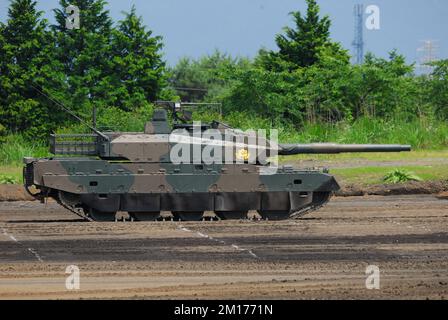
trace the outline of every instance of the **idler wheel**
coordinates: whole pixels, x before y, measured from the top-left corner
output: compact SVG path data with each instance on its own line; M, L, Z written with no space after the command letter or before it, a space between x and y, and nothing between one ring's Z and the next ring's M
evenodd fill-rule
M203 217L204 212L200 211L202 212L172 212L175 221L179 220L186 221L200 221L204 218Z
M222 220L240 220L247 219L247 217L248 211L216 211L215 214Z
M80 204L80 196L76 194L66 192L59 190L58 192L59 198L62 203L67 206L75 207L75 206Z

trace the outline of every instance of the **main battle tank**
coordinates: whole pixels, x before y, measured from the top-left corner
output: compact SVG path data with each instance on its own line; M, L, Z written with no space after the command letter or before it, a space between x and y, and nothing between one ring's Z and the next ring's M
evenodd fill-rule
M165 108L155 109L152 121L148 122L143 133L101 132L91 126L92 134L51 135L50 148L55 157L35 159L25 157L24 178L25 189L36 198L44 202L46 198L52 198L69 210L89 220L100 221L115 221L119 219L141 221L151 221L168 218L185 221L199 221L207 217L217 219L246 219L248 215L270 220L297 218L324 205L340 187L333 176L326 170L294 168L290 166L273 166L270 160L274 155L320 154L350 152L393 152L410 151L412 147L404 145L349 145L327 144L278 144L258 135L250 143L251 136L217 121L207 124L195 125L188 123L192 115L182 111L182 105L169 103L171 111ZM200 156L211 146L216 147L209 155L215 157L218 149L224 154L234 156L233 160L220 163ZM230 135L230 139L205 137L200 134L212 130ZM173 115L172 121L168 120L168 110Z

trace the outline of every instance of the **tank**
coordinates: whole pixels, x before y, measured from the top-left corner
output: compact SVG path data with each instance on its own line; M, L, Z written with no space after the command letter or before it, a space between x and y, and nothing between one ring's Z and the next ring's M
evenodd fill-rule
M271 220L278 220L298 218L323 206L340 187L334 177L325 169L295 168L291 166L274 166L272 158L301 154L331 154L347 152L395 152L410 151L412 147L405 145L362 145L316 144L279 144L258 134L252 135L230 127L218 121L207 124L195 124L190 122L191 116L180 104L166 103L164 107L155 110L151 121L146 124L144 132L136 133L114 132L102 132L90 125L91 134L50 135L50 150L54 158L24 158L24 184L27 191L37 199L43 202L48 198L52 198L65 208L90 221L115 221L119 220L148 221L171 219L177 221L223 220L252 218ZM210 161L218 153L229 155L230 161ZM202 156L212 145L213 149L208 158ZM216 133L226 133L225 138L216 138ZM215 137L203 136L210 131L215 132Z

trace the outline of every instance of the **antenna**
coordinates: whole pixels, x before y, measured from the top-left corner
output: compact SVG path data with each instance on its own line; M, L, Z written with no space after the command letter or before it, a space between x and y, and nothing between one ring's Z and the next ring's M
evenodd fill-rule
M438 51L437 51L439 47L436 43L439 41L437 40L420 40L423 44L423 46L419 47L416 52L420 52L423 54L419 57L418 66L424 74L425 73L429 73L431 72L433 68L427 64L435 61L438 60L437 55Z
M364 59L364 52L363 29L363 24L364 4L356 4L354 7L354 16L355 20L354 33L354 39L352 43L354 50L354 64L362 64Z
M100 136L106 140L109 140L109 137L104 134L95 128L91 126L74 113L74 112L67 107L56 99L50 95L45 93L41 90L32 84L31 85L32 87L42 95L44 96L54 103L81 123Z

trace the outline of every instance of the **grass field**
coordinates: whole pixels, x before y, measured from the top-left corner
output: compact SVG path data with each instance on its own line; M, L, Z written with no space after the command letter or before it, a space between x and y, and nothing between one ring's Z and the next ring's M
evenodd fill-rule
M330 172L336 176L342 183L350 183L363 185L378 184L382 183L383 177L389 172L397 168L406 170L414 173L425 181L443 180L448 179L448 164L443 164L448 162L448 150L417 150L417 151L397 153L356 153L317 155L299 155L286 157L284 156L280 157L280 162L286 162L291 163L305 161L309 161L318 163L323 162L330 168ZM350 167L351 163L356 160L366 161L373 164L364 166ZM397 166L385 166L381 164L384 162L397 162ZM332 167L332 163L342 165L346 164L348 166L342 168ZM435 165L419 164L419 162L427 162L432 160Z
M5 183L13 183L11 182L18 183L22 183L23 179L22 178L22 167L18 165L7 165L3 166L0 166L0 184Z
M304 155L284 156L279 157L281 162L288 161L310 160L323 161L342 161L346 160L359 159L377 161L412 161L426 159L448 159L448 149L444 150L418 150L410 152L386 153L353 153L331 154Z
M384 176L395 168L387 167L363 167L359 168L337 168L330 170L330 173L335 175L340 182L348 184L364 185L381 184ZM448 180L448 166L440 165L435 166L401 166L398 168L413 172L424 181Z

